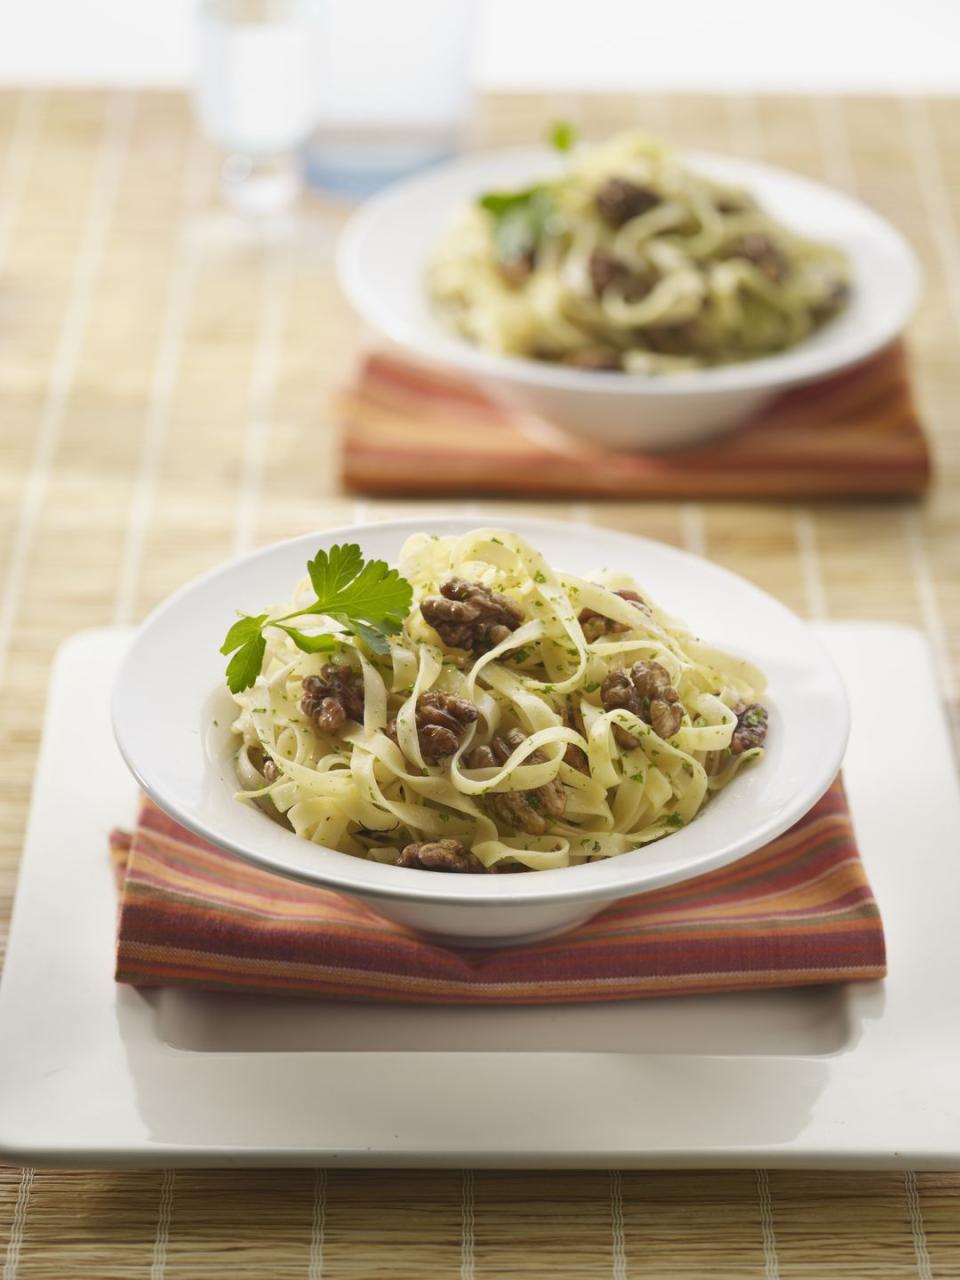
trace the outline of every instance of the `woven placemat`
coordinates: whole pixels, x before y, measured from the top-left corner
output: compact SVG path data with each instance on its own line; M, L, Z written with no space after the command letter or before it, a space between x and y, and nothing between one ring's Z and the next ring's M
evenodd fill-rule
M329 404L357 359L358 325L337 290L331 267L329 229L343 211L326 205L315 238L290 255L281 241L227 240L214 202L221 156L201 141L184 94L33 90L0 93L0 912L7 918L23 836L51 658L66 632L136 619L190 577L255 544L361 520L451 510L441 499L352 501L341 494ZM804 1277L819 1280L928 1280L960 1275L960 1176L925 1172L702 1170L666 1172L393 1170L23 1170L0 1168L0 1271L9 1280L518 1280L522 1277L610 1280ZM557 518L590 519L687 547L747 576L806 616L884 618L927 628L950 699L959 687L960 300L954 287L960 220L957 147L960 103L953 99L655 94L610 97L502 96L480 102L475 141L492 147L531 140L559 117L577 120L587 138L639 123L679 144L763 158L851 192L897 224L920 254L926 286L909 339L915 379L937 458L937 481L925 504L842 502L785 505L760 502L551 504ZM530 503L502 501L454 507L487 522L530 512Z
M877 356L827 380L791 391L734 433L703 445L657 455L598 447L538 420L504 410L471 384L378 353L365 359L354 384L340 395L338 405L343 432L342 474L345 485L356 492L380 495L526 495L532 497L627 498L772 498L916 495L930 480L930 456L915 406L904 348L899 342Z

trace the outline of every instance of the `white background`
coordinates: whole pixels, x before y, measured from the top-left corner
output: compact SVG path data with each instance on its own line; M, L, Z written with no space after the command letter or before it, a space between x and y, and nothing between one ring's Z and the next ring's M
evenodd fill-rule
M822 89L960 92L960 0L480 0L476 77L483 87L508 87L652 90L662 87L745 90ZM0 83L181 84L189 80L193 63L193 0L8 0L0 6Z

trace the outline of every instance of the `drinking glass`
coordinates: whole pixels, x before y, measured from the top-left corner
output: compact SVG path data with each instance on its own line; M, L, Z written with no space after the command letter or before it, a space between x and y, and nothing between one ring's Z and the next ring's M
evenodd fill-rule
M362 196L397 177L448 156L457 149L471 106L471 68L476 0L324 0L317 83L316 128L305 151L307 176L314 184L348 196Z
M196 91L197 110L204 130L227 153L222 170L222 189L228 202L243 213L271 213L290 206L299 192L301 171L299 149L315 123L317 98L317 56L321 7L317 0L199 0L199 58Z

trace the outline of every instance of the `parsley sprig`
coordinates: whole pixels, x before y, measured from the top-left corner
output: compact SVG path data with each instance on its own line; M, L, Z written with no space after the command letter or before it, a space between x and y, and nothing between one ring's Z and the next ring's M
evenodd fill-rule
M230 627L220 652L232 656L226 670L227 683L232 692L237 693L253 685L260 673L266 649L265 628L272 626L284 631L303 652L312 653L333 650L338 636L328 633L308 634L288 624L291 620L312 615L323 615L338 623L348 632L358 636L377 654L389 652L388 636L399 632L412 603L412 586L382 560L364 561L360 547L355 544L334 545L329 552L321 550L306 565L316 600L276 619L267 614L243 615Z
M538 183L523 189L512 191L492 191L481 196L477 203L491 217L494 243L499 260L506 264L522 261L534 255L556 212L556 203L553 188L547 183ZM561 153L570 151L577 142L577 130L570 122L561 120L553 123L548 132L547 139L551 147Z
M519 260L534 252L555 209L552 192L545 184L537 184L528 188L513 192L490 192L480 197L479 204L493 219L493 236L498 258L507 263Z

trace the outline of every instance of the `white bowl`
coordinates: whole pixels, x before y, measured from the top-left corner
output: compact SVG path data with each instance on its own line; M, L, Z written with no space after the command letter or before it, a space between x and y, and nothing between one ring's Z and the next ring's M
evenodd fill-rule
M814 804L836 775L846 745L849 719L845 691L831 659L808 627L776 600L730 572L669 546L599 528L537 520L511 522L557 566L584 575L605 566L630 571L664 608L689 622L699 634L758 663L770 677L770 735L767 756L712 799L691 825L641 850L577 867L498 877L451 875L379 864L311 844L283 828L254 807L237 802L230 727L234 705L225 687L220 643L238 608L254 612L291 591L316 549L346 540L360 543L365 555L395 561L406 536L418 530L441 535L466 532L477 522L461 518L432 518L329 530L276 544L231 562L182 588L146 620L134 640L113 688L113 724L122 755L145 790L169 814L202 837L248 861L298 880L319 884L362 898L383 914L436 937L477 945L502 945L567 929L598 911L607 902L690 878L737 860L786 830Z
M854 289L846 310L789 352L737 364L667 375L588 371L486 352L446 329L433 312L425 288L426 264L457 210L486 191L524 185L563 169L558 155L540 147L478 153L388 188L355 213L341 235L337 256L339 279L348 298L374 331L412 358L470 376L497 399L586 438L618 447L661 450L687 445L732 429L789 386L822 378L873 354L901 333L916 303L920 273L913 250L892 226L863 205L838 192L781 169L729 157L696 152L687 155L690 165L711 178L749 189L769 213L801 233L841 248L850 260Z

